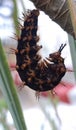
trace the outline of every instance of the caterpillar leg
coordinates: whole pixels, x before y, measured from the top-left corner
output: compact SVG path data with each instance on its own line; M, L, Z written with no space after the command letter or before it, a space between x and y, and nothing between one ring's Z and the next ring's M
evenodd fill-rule
M70 69L67 68L66 71L69 72L74 72L74 70Z
M25 82L21 82L23 83L20 83L19 87L18 85L19 90L22 90L22 87L23 89L26 83Z
M62 81L59 83L64 87L66 87L66 84Z
M40 91L36 91L35 93L36 99L38 99L39 101L40 95Z

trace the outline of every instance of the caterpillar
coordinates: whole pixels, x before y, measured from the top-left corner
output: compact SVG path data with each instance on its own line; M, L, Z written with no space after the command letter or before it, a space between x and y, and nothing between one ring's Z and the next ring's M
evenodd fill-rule
M37 9L35 9L31 11L30 10L27 16L24 15L26 14L23 14L24 18L24 24L21 29L21 33L19 38L18 39L18 43L17 48L18 49L14 50L16 57L16 69L24 85L26 85L32 89L38 92L49 91L47 90L52 90L58 85L65 74L66 72L66 68L64 62L64 58L61 57L61 53L62 51L66 45L67 44L61 44L60 48L54 53L50 53L48 58L47 56L46 59L41 60L41 55L38 53L40 49L42 49L43 46L42 45L38 45L37 43L39 40L40 39L38 35L37 36L38 22L39 10Z

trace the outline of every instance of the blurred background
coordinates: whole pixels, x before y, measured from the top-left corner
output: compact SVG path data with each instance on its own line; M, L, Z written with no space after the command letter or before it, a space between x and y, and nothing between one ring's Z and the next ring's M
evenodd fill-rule
M56 95L52 96L50 92L44 92L40 94L40 96L39 101L37 98L36 100L35 91L30 89L28 86L26 86L20 90L19 87L18 87L21 81L19 76L17 72L12 70L11 73L15 83L16 84L19 97L23 111L28 130L76 130L76 88L75 83L74 72L67 72L64 77L63 79L63 83L58 85L55 89ZM26 13L27 8L28 9L33 9L35 8L33 4L33 3L28 0L25 1L21 0L0 0L0 37L2 41L9 65L10 66L14 66L16 62L15 55L10 53L10 48L16 48L18 42L11 37L14 37L14 33L20 34L20 30L18 29L16 30L18 22L23 23L18 18L22 18L22 12ZM65 62L66 68L74 70L73 69L71 57L69 45L68 34L62 29L61 29L59 25L53 26L54 24L48 16L46 16L42 11L39 18L39 34L41 38L40 42L44 42L47 43L48 41L47 49L45 50L45 54L47 53L46 51L50 46L51 48L51 54L54 50L54 52L59 48L61 43L67 43L67 47L63 52L62 56L65 58ZM15 130L15 126L14 125L13 120L7 106L7 104L4 99L1 90L0 92L0 130ZM15 21L14 17L14 11L18 11L16 12L17 19ZM15 7L15 3L16 1L17 5ZM46 29L48 30L48 35L46 30ZM71 36L72 41L73 43L73 39ZM50 25L48 24L49 22L50 20ZM46 20L45 21L45 22L42 21Z

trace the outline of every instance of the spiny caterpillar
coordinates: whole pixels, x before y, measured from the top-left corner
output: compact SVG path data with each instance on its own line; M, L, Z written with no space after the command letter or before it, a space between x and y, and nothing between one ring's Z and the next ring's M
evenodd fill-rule
M18 39L18 42L17 49L13 51L15 51L16 59L16 69L24 85L26 85L32 89L35 90L39 92L45 91L52 90L59 84L62 78L65 74L66 72L66 68L64 64L64 60L61 56L61 53L63 49L66 45L67 44L61 44L61 45L58 51L54 53L49 54L49 57L46 57L46 59L41 60L41 55L38 54L38 52L43 46L37 44L37 43L39 40L39 36L37 36L38 22L39 10L36 9L29 12L27 16L24 15L24 25L21 29L21 35Z

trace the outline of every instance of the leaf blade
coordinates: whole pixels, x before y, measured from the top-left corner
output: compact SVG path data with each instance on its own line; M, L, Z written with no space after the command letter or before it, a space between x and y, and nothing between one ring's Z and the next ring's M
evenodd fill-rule
M15 125L17 129L18 130L26 130L26 127L22 111L18 97L16 89L13 81L12 78L8 65L4 51L2 47L1 42L0 43L0 86L2 91L4 95L10 111L12 116L14 120Z

